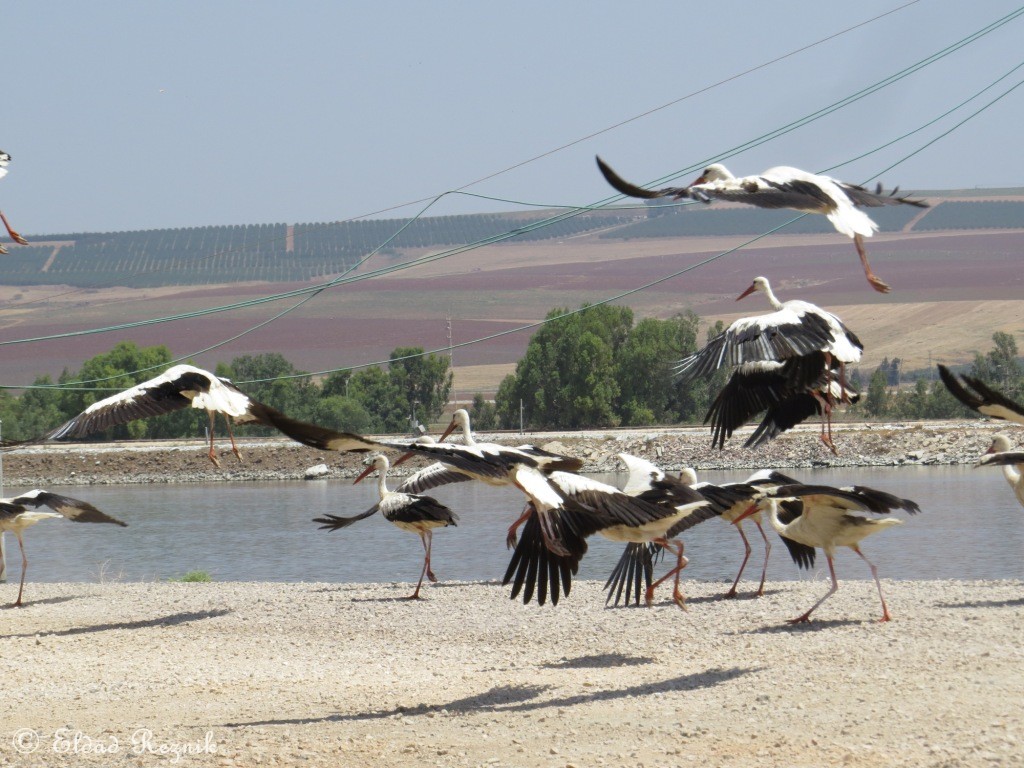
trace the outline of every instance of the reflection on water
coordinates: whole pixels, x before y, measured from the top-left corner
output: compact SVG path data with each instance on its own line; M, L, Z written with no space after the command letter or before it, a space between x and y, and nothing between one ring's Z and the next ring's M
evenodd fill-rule
M79 487L60 490L88 501L130 524L128 528L47 520L30 529L25 538L30 561L30 581L152 580L181 575L190 570L207 570L216 581L416 581L423 560L419 537L398 530L377 515L341 531L321 531L310 519L325 513L356 514L375 503L376 484L352 485L345 480L312 482ZM923 513L914 517L896 513L906 523L867 540L863 548L887 579L958 579L1024 578L1024 514L1000 472L966 467L787 469L800 480L838 485L864 484L918 501ZM431 492L460 515L459 525L435 533L432 565L441 580L500 580L510 556L504 545L506 528L522 510L522 495L514 489L496 489L477 483L461 483ZM730 525L711 519L690 532L686 539L689 578L732 581L743 555L742 543ZM622 548L595 535L581 565L579 578L606 579ZM792 579L801 577L774 531L769 573L771 578ZM840 579L870 578L867 566L843 548L836 559ZM756 530L749 528L754 549L746 576L757 579L762 563ZM16 540L7 536L9 575L13 580L21 569ZM743 480L745 471L705 472L700 479L715 482ZM607 474L599 479L613 483L620 478Z

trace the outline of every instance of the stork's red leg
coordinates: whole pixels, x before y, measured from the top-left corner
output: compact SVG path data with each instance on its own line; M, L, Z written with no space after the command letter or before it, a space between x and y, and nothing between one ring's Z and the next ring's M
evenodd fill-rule
M688 564L688 559L684 555L684 545L681 541L659 538L654 542L676 554L676 565L663 576L648 587L645 597L645 601L649 606L653 601L654 590L671 576L675 576L673 595L674 602L681 608L685 609L685 599L679 587L680 574L682 569Z
M759 521L755 520L754 522L761 535L765 545L765 556L761 579L758 590L756 593L757 596L762 596L764 592L764 587L766 579L766 575L771 548L771 543Z
M521 516L509 527L506 540L507 548L512 550L515 546L517 541L517 531L520 526L528 520L533 511L532 505L528 503L525 508Z
M751 554L751 547L742 527L742 523L735 526L744 543L745 551L745 555L731 589L725 594L724 598L735 598L737 595L737 590L740 579Z
M425 535L421 533L421 540L423 543L425 551L424 565L418 583L414 592L404 599L415 600L422 599L419 594L423 582L424 576L429 572L429 547Z
M15 531L17 536L22 557L22 570L17 599L13 605L15 607L22 607L22 598L26 572L27 572L27 558L24 547L22 535L19 531Z
M208 456L212 463L219 468L221 467L220 463L215 454L214 442L215 418L213 410L208 412L209 420L209 431L210 443Z
M879 621L883 622L892 620L889 613L885 602L877 572L877 567L871 561L867 559L858 546L851 547L869 566L875 581L883 609L883 614Z
M242 461L242 457L234 439L231 423L231 418L226 414L224 415L227 430L232 447L232 451L236 456L239 461Z
M0 210L0 217L11 239L20 244L27 245L29 242L11 227L5 215Z
M860 234L855 234L853 240L859 256L867 279L870 285L877 291L881 293L890 293L891 287L875 275L871 269L863 242L863 238Z
M793 624L804 622L808 622L810 614L838 590L838 583L835 572L832 555L826 554L826 556L829 567L832 583L831 589L813 606L807 612L796 618L787 622Z
M431 568L432 531L428 529L422 534L421 538L424 544L426 563L426 574L428 579L432 582L437 582L437 578Z

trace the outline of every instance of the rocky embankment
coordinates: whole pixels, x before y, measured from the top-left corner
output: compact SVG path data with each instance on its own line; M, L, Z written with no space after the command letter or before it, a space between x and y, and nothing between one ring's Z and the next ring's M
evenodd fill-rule
M836 457L818 440L818 426L807 426L782 435L768 445L752 451L741 447L748 431L735 435L723 451L712 449L707 428L662 428L565 433L479 434L477 439L511 445L527 442L584 459L586 472L614 471L620 467L615 454L625 452L644 457L670 470L690 465L699 469L835 466L888 466L974 463L987 448L992 436L1004 425L981 421L926 422L835 425L833 435L840 454ZM253 439L240 441L244 460L240 462L230 452L227 440L216 443L222 467L214 467L201 440L168 443L50 444L3 453L3 481L9 486L32 486L141 483L301 480L308 477L347 478L361 472L363 456L322 452L282 439ZM401 468L411 471L423 465L422 461L412 461Z

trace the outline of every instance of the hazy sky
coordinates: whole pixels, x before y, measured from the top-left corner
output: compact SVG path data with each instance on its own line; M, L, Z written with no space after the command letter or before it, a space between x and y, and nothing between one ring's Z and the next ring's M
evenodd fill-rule
M859 3L785 2L533 2L500 3L432 2L52 2L6 3L3 14L4 107L0 147L15 158L0 185L0 206L23 234L257 223L341 220L454 189L605 129L904 4L905 0L863 0ZM642 183L696 164L841 99L957 41L1018 7L1015 2L920 2L805 52L470 187L472 192L540 204L590 204L610 194L592 162L598 152L629 179ZM1024 17L883 91L787 136L729 159L733 172L750 174L780 163L818 170L849 160L935 118L1024 60ZM881 178L910 189L1024 185L1024 86L966 125ZM847 181L862 181L909 153L1024 77L1023 68L958 115L896 146L832 172ZM478 201L452 196L431 210L438 215L486 209ZM412 215L417 205L390 215Z

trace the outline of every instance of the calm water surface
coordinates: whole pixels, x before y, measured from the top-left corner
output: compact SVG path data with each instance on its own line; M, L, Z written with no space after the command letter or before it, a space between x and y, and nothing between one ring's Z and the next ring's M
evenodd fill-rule
M423 562L419 537L398 530L377 515L338 532L321 531L310 519L325 513L352 515L368 509L376 500L376 483L353 485L346 481L79 487L61 487L61 492L90 501L129 524L129 528L46 520L26 533L30 581L154 580L181 575L190 570L208 571L216 581L306 581L415 582ZM862 547L887 579L1024 579L1024 514L1000 472L962 467L887 468L795 469L786 472L806 482L867 485L918 501L923 512L915 517L897 513L905 524L868 539ZM434 535L433 567L441 580L500 580L510 557L504 546L505 530L523 509L522 495L514 489L497 489L465 482L430 492L460 515L458 527L439 530ZM689 578L731 581L743 556L742 543L731 525L709 519L686 536ZM578 577L604 580L620 555L622 546L594 536ZM801 577L774 531L769 576L791 580ZM843 548L836 559L840 579L871 578L867 568L852 552ZM747 528L755 547L746 576L757 579L762 562L759 537L753 526ZM10 578L16 579L21 566L15 538L6 537ZM703 472L701 480L724 482L745 479L746 471ZM625 477L609 474L598 478L614 484Z

